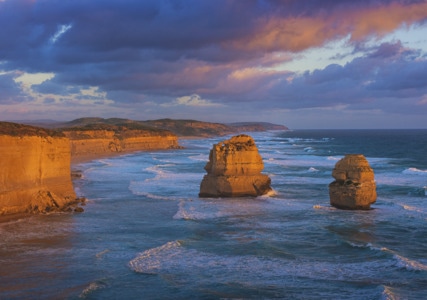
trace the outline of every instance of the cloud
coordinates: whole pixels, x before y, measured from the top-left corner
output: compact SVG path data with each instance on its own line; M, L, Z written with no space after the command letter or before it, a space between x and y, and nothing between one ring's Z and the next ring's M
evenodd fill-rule
M208 100L202 99L199 95L195 94L191 94L193 95L179 97L175 99L176 100L171 103L167 103L162 105L165 106L182 106L201 107L214 107L223 106L223 105L218 103L214 103Z
M72 28L72 25L70 24L66 25L62 25L58 26L58 30L55 33L50 39L50 42L53 44L63 35L69 30Z
M134 113L131 107L137 107L148 113L178 114L180 109L194 113L207 108L218 111L232 109L259 116L264 111L323 109L341 107L362 111L366 109L378 109L382 111L423 112L426 89L426 47L409 45L396 39L384 43L382 38L398 29L412 30L416 27L425 28L427 17L427 2L403 0L321 0L277 0L247 1L225 0L210 1L188 0L184 1L154 0L139 1L91 0L58 1L0 0L0 78L0 103L18 103L31 101L35 104L78 106L105 105L104 113L123 112ZM20 74L52 74L51 79L25 86L24 82L15 80ZM316 59L323 62L318 64L309 59L308 51L319 53ZM322 48L326 46L335 54L322 57ZM291 61L293 65L292 70L286 67Z
M291 82L281 81L270 90L270 96L278 100L274 102L278 107L291 109L317 107L332 107L345 104L347 108L358 109L374 109L378 108L383 111L420 114L427 113L425 109L414 108L427 93L427 61L424 57L418 56L404 47L398 41L394 44L383 44L378 46L376 50L363 56L355 59L343 66L337 65L330 65L323 69L305 73L294 78Z
M23 91L20 84L16 80L21 74L18 72L0 72L0 104L8 104L19 103L24 102L29 100L29 96Z

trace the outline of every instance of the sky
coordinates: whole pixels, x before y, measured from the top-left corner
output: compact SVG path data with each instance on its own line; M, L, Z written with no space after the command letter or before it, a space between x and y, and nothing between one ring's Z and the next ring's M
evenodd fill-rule
M230 122L263 121L286 125L292 129L427 128L427 0L152 0L0 0L0 121L48 119L66 121L82 117L125 118L137 120L149 120L162 118L187 119L226 123Z

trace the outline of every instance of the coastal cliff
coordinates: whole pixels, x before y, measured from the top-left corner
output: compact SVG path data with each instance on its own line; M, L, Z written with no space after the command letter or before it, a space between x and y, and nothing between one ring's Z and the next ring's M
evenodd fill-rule
M92 124L81 127L70 128L61 130L64 135L70 139L70 145L72 161L79 161L135 151L148 150L171 149L177 149L181 148L178 142L178 138L170 132L163 130L149 129L127 125Z
M70 169L70 150L68 138L57 132L20 124L5 122L0 122L0 215L18 213L59 211L68 209L69 205L76 203L76 197L71 180Z

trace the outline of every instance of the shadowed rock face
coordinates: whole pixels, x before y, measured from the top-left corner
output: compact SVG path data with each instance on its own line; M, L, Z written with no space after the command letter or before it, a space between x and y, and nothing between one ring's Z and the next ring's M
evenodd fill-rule
M374 179L374 173L368 162L364 156L360 154L349 154L336 163L335 167L333 170L332 175L336 180L329 185L330 204L336 208L356 210L357 209L365 210L370 209L370 205L376 202L376 185Z
M253 138L247 135L239 135L227 140L214 145L210 152L209 161L204 168L209 174L205 175L201 183L199 197L228 197L257 196L267 194L271 189L270 185L271 181L268 176L260 173L264 167L262 159L254 142Z

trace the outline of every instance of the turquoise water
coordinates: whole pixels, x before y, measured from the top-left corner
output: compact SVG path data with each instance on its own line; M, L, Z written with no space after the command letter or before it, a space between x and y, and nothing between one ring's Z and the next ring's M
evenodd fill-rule
M75 182L76 193L89 199L83 214L56 214L31 217L0 224L0 299L424 299L427 292L427 130L396 131L319 131L252 133L265 164L264 172L271 177L275 194L259 198L198 199L199 186L212 144L224 139L182 140L183 150L144 152L85 163L74 167L83 171L83 178ZM347 153L363 153L375 171L378 198L371 211L342 211L329 206L328 184L332 181L331 172L335 163Z

